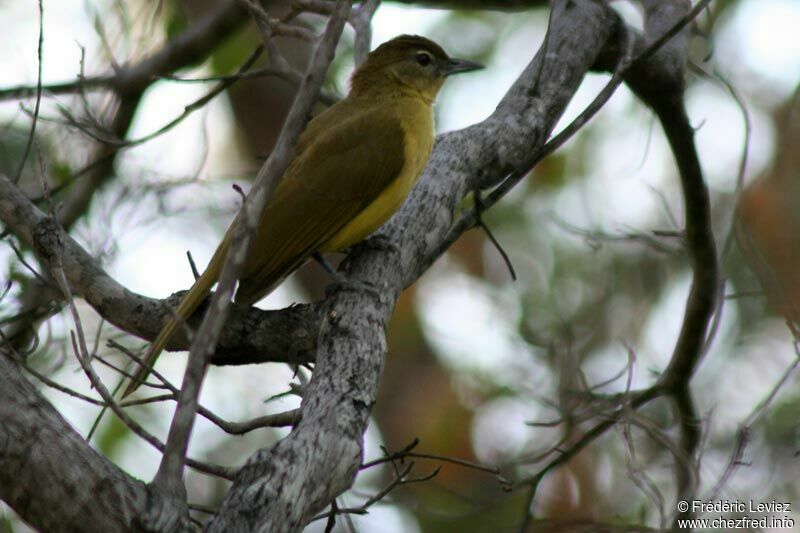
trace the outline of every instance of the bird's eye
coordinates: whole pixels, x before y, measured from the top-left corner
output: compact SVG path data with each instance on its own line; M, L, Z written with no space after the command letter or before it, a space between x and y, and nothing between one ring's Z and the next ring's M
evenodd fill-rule
M429 53L425 52L419 52L415 57L418 64L422 66L428 66L432 61L432 57Z

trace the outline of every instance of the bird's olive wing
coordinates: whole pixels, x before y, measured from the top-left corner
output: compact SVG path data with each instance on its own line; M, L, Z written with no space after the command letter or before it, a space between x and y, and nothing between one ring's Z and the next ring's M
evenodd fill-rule
M313 121L300 140L298 152L263 213L257 234L250 249L236 298L240 303L252 303L264 296L367 207L401 174L404 163L404 134L399 119L391 113L377 110L361 110L353 113L323 114Z

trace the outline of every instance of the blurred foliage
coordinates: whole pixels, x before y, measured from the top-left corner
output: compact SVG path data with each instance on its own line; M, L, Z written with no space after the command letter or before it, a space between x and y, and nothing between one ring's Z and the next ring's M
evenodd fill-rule
M765 437L769 446L776 448L782 448L794 454L800 449L800 425L798 421L797 415L800 410L800 395L794 394L775 405L768 417L765 424Z
M109 458L116 459L126 441L130 436L130 429L116 417L112 416L104 417L104 422L100 427L95 438L93 440L97 449Z

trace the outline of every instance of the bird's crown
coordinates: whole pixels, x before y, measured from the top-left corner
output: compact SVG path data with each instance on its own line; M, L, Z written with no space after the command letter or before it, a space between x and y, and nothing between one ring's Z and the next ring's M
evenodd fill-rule
M442 61L446 61L449 57L442 47L433 41L422 36L405 34L394 38L382 44L370 53L364 66L371 62L380 64L384 64L396 61L407 57L411 54L419 52L428 52L436 59Z
M445 51L436 43L424 37L413 35L401 35L382 44L370 53L365 60L354 72L351 81L352 90L357 90L368 87L385 79L384 73L393 68L400 62L418 60L420 65L428 63L434 65L445 65L449 59Z
M427 38L414 35L402 35L384 43L374 50L354 73L351 82L351 96L367 95L373 97L379 94L395 94L399 92L418 96L429 105L433 102L446 77L456 73L467 72L482 68L480 64L467 60L449 57L442 47Z

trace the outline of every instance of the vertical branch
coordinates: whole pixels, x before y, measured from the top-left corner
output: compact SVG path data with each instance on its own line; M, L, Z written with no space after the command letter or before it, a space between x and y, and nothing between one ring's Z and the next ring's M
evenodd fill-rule
M688 253L692 270L692 282L679 335L670 361L657 386L663 389L672 401L674 414L678 418L685 461L676 461L676 475L680 500L692 499L696 484L694 462L700 439L700 423L689 386L708 342L707 337L720 289L717 251L711 223L710 200L694 141L694 132L687 113L684 98L689 32L684 29L662 48L656 56L661 68L655 76L643 66L633 69L627 81L632 90L654 111L661 124L678 167L685 210L684 244ZM674 22L692 12L691 3L685 0L666 2L655 0L642 0L646 18L645 30L649 40L665 33ZM676 519L688 517L688 513L680 513Z
M229 312L231 300L237 280L243 268L247 250L251 240L257 229L262 212L291 159L294 145L305 125L313 104L317 98L351 7L348 0L338 0L336 7L328 22L325 32L313 55L310 65L273 152L258 174L255 184L245 200L239 220L234 230L231 247L227 254L217 290L214 294L208 311L192 344L178 402L168 435L166 450L152 484L172 496L185 501L185 490L181 478L187 448L198 406L198 400L205 371Z
M371 48L372 32L371 22L375 12L380 4L380 0L365 0L355 12L351 15L351 24L355 31L354 48L354 57L356 66L360 65L365 59Z

